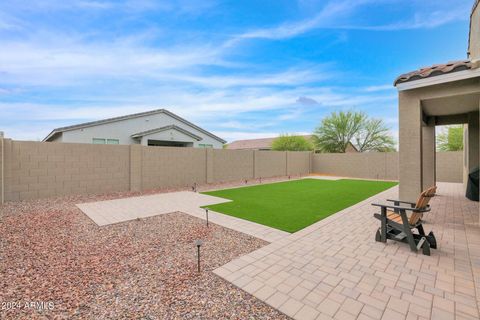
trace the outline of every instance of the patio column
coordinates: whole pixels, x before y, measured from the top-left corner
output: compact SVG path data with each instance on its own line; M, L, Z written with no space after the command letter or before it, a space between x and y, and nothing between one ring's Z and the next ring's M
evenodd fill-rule
M479 112L472 112L468 114L468 135L467 142L463 147L467 149L468 165L468 170L467 174L474 168L479 165Z
M422 187L422 191L429 187L435 185L436 181L436 154L435 150L436 146L435 137L435 123L434 118L430 118L427 123L422 128L422 172L423 176Z
M418 96L410 92L402 91L399 94L399 196L401 200L408 201L415 201L422 188L422 113L421 102Z

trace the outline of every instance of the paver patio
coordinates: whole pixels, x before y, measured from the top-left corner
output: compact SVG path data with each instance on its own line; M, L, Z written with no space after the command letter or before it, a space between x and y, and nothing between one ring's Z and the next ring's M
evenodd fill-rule
M202 219L206 219L206 215L205 210L199 207L230 201L226 199L201 194L193 192L183 191L176 192L111 200L77 204L77 207L81 210L98 225L101 226L142 218L179 211ZM289 233L245 220L233 217L212 211L209 211L209 221L217 224L258 238L270 242L275 242L288 235Z
M407 245L390 241L386 244L374 242L374 234L380 223L372 217L376 209L369 204L373 202L381 202L387 198L397 198L398 187L390 189L251 253L234 260L215 270L216 274L295 319L479 319L480 287L480 235L478 203L467 200L464 196L461 184L438 183L438 195L431 201L432 211L424 217L426 231L434 230L439 246L430 256L412 253Z

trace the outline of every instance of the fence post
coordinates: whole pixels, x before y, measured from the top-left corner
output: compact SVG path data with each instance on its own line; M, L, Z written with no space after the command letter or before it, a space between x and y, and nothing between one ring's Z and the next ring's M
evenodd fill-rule
M214 181L214 171L213 173L214 167L214 150L211 148L205 148L206 156L206 169L205 167L206 173L206 183L213 183Z
M313 172L313 159L314 161L313 156L315 155L315 151L312 151L312 153L311 151L309 155L310 159L310 167L308 169L309 173L308 171L308 174L312 174Z
M142 151L143 145L130 145L130 191L142 191Z
M286 162L285 171L285 176L288 176L289 172L288 167L288 151L285 151L285 156L286 160L285 164Z
M257 167L256 161L257 157L257 150L253 150L253 179L256 179L257 177L257 171L256 173Z
M5 201L5 153L5 149L4 134L1 130L0 133L0 204L3 204Z

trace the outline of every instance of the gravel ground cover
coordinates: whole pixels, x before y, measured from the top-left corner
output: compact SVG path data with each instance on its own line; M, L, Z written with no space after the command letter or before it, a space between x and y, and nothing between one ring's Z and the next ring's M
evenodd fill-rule
M215 275L210 271L237 257L264 246L266 242L226 228L211 224L208 229L203 221L182 213L174 213L102 227L97 226L75 207L76 203L103 200L139 194L133 193L97 196L79 196L42 200L8 203L0 208L0 306L0 318L11 319L39 318L98 319L288 319L284 315ZM202 272L197 274L195 239L202 239ZM30 302L53 302L53 310L48 310L51 305L24 305Z

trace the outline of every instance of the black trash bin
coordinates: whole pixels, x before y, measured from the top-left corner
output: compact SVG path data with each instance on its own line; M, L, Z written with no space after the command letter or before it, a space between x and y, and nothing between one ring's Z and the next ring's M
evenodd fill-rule
M470 171L470 172L468 176L467 188L466 193L466 197L471 200L475 201L479 201L479 167L477 167Z

